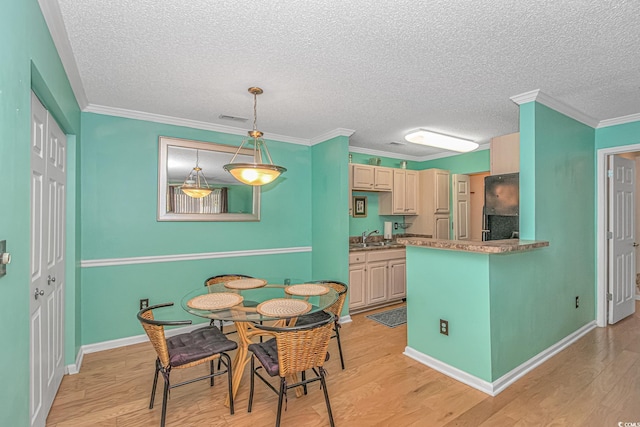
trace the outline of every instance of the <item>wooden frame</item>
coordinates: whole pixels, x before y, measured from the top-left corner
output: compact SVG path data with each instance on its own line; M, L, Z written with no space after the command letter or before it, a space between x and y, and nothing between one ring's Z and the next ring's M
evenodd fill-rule
M353 196L353 217L358 217L363 218L367 216L367 196Z

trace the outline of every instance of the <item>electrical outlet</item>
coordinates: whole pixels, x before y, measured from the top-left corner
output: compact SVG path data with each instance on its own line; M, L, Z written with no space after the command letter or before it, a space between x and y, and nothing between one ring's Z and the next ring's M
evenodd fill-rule
M439 325L440 333L444 335L449 335L449 328L448 321L446 320L440 319Z
M575 299L575 308L579 308L580 301L579 300L579 296L576 296Z
M394 222L394 229L397 230L398 230L399 225L398 224L397 222Z
M149 299L140 299L140 310L147 308L149 305Z

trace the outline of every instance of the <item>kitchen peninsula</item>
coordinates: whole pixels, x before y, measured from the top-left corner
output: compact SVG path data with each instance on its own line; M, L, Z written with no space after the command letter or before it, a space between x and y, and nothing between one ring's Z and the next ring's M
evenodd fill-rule
M549 242L511 239L484 242L431 239L415 237L401 237L397 242L406 245L408 342L405 354L427 365L488 394L495 395L518 378L518 368L543 350L534 343L528 342L532 329L545 322L536 323L537 309L531 308L546 303L531 297L532 275L529 270L536 269L536 260L548 250Z

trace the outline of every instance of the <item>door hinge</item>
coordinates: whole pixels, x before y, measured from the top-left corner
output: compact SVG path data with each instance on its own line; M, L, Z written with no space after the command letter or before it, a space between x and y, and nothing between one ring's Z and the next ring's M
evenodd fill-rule
M612 301L613 300L613 296L612 293L607 293L607 299L608 301Z
M612 178L613 176L613 170L609 169L608 171L607 169L607 176L608 178Z
M607 239L613 239L613 232L609 231L607 231Z

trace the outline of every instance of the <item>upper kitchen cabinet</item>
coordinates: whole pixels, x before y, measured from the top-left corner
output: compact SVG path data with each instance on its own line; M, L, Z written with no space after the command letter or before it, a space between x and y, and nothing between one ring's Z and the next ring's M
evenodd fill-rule
M393 169L391 168L382 167L358 164L351 164L351 189L358 191L392 191L393 187Z
M406 232L411 233L429 235L438 239L449 239L449 230L450 226L449 211L449 197L450 191L449 176L449 171L437 169L429 169L418 172L418 186L419 190L417 215Z
M499 136L491 139L490 144L490 171L491 175L507 174L519 172L520 157L519 152L519 133L513 133L507 135Z
M380 195L379 200L379 214L384 215L416 215L418 208L418 172L409 170L399 169L392 169L393 173L393 189L391 193L385 193Z

